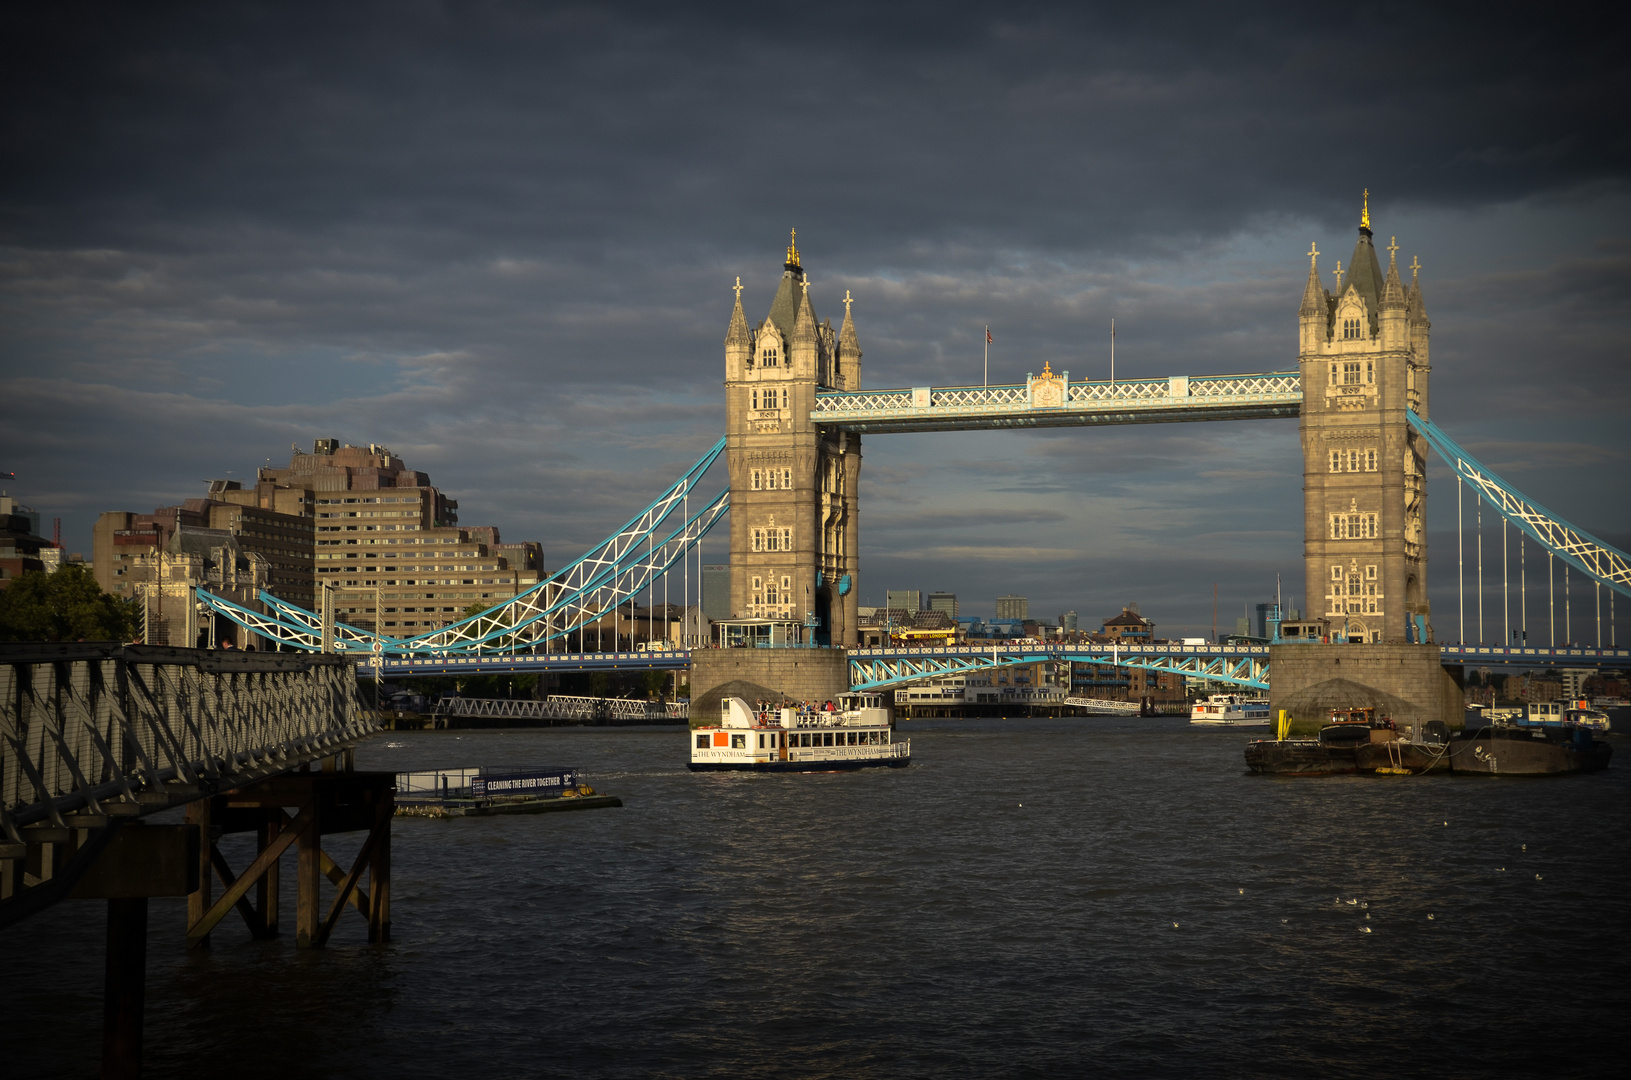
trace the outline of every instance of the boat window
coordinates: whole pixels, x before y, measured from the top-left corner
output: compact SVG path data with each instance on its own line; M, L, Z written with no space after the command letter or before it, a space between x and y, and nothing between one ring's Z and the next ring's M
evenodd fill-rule
M824 746L830 746L834 745L832 733L825 733L823 741Z
M758 736L758 748L765 748L765 736L762 732Z
M709 746L709 738L707 734L700 734L696 736L696 747L699 749L707 749Z
M731 749L746 749L746 734L733 734L731 737Z

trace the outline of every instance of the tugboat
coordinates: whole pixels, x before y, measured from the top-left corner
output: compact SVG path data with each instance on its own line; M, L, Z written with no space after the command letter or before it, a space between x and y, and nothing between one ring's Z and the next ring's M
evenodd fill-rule
M1281 775L1314 776L1354 773L1407 774L1438 772L1533 776L1604 770L1613 754L1610 744L1593 738L1590 727L1568 723L1530 727L1498 722L1451 734L1442 721L1428 721L1419 731L1400 732L1388 718L1377 719L1374 708L1336 710L1315 739L1256 739L1245 748L1246 765L1251 772Z
M910 740L895 740L889 713L878 694L859 693L840 695L835 705L818 709L786 707L756 710L740 697L722 698L720 725L692 729L691 771L832 771L879 767L904 767L910 764Z

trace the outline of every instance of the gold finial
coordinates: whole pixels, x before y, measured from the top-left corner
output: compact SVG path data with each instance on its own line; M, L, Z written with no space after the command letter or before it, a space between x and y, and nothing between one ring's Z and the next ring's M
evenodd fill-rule
M1315 267L1318 254L1316 243L1311 242L1311 246L1309 254L1311 261L1311 270Z
M1364 201L1362 212L1361 228L1369 230L1371 226L1368 208L1368 188L1366 188L1363 195Z
M790 243L787 250L787 265L795 269L800 268L800 263L796 245L796 228L791 230L791 236Z
M1044 378L1049 378L1052 376L1051 369L1051 361L1045 361L1044 371L1041 377Z
M743 287L740 282L740 277L737 275L734 290L736 294L736 299L739 304L740 301L740 294L743 289Z
M850 314L850 306L853 302L849 290L847 290L843 299L846 310L846 319Z

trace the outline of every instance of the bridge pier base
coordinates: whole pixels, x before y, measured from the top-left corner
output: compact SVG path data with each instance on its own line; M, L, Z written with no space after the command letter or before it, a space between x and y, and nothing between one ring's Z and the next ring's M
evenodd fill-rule
M1463 696L1456 678L1441 664L1441 650L1437 644L1378 643L1374 644L1295 644L1271 645L1269 655L1271 713L1283 709L1306 730L1327 722L1331 709L1372 707L1379 718L1386 715L1400 727L1420 728L1427 721L1440 720L1453 728L1463 727Z
M752 702L758 698L825 701L848 691L850 684L848 655L845 649L792 647L760 649L701 649L691 652L691 724L718 722L721 698L735 696Z

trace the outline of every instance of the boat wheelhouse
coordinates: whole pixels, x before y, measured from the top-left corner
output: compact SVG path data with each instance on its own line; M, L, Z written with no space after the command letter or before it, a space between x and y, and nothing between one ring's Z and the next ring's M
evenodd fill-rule
M831 708L778 707L758 709L739 697L722 698L720 724L691 729L691 770L806 771L837 771L881 766L904 767L910 762L910 740L895 740L889 712L878 693L842 694Z
M1242 727L1268 727L1270 723L1270 706L1266 699L1236 693L1212 694L1204 701L1198 701L1192 706L1191 724Z

